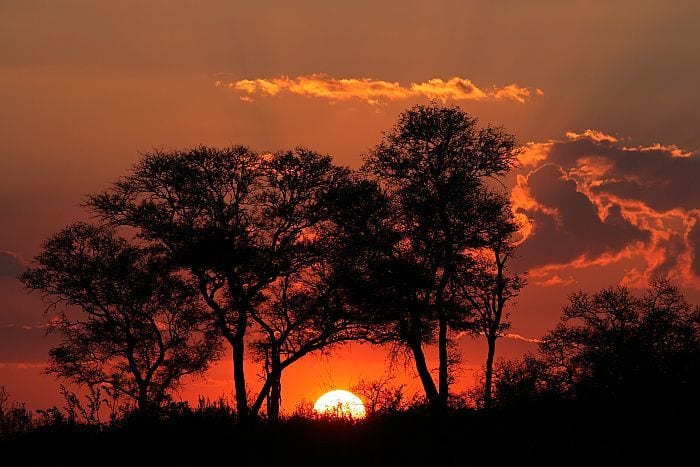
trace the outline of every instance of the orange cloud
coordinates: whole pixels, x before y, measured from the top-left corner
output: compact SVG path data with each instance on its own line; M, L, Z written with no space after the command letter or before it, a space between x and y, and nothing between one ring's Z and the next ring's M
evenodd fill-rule
M590 139L597 142L605 142L614 143L619 141L616 137L604 133L597 130L593 130L587 129L582 133L578 133L571 131L565 133L565 136L570 139L575 140L586 138Z
M520 149L522 149L517 158L519 163L522 167L532 166L536 166L546 160L555 142L550 141L544 143L528 142Z
M700 197L691 190L700 161L695 153L683 150L676 146L656 144L651 146L623 147L617 138L596 130L586 130L582 133L567 132L566 136L570 141L551 141L543 143L528 143L520 156L521 168L528 168L516 175L516 182L511 194L512 205L519 217L527 218L529 222L525 224L523 244L535 240L540 228L546 228L549 236L564 235L567 230L558 214L572 210L572 203L566 204L561 191L546 203L538 197L553 191L552 180L548 180L547 191L542 192L541 179L539 195L532 189L532 175L549 166L554 166L562 175L562 180L575 184L575 189L591 206L601 223L608 223L611 229L607 238L618 232L626 222L647 236L639 241L633 241L622 247L603 252L592 250L557 264L544 264L530 270L530 276L537 285L548 286L566 282L562 275L573 270L597 266L605 266L623 261L631 261L635 266L627 269L622 283L635 286L645 286L652 277L668 276L684 285L700 288L700 240L700 220ZM580 230L586 239L591 237L592 231Z
M535 227L534 222L526 213L540 212L551 216L556 219L558 215L556 208L551 208L540 203L532 196L528 183L528 175L517 174L515 186L513 188L510 196L511 208L520 227L519 232L520 237L517 243L522 243L532 234Z
M216 81L216 86L230 89L241 94L240 99L250 102L254 96L277 96L284 92L314 98L320 98L335 102L356 99L375 106L383 101L399 100L417 97L425 97L443 102L450 100L458 101L465 100L505 100L523 103L533 95L540 96L544 94L540 89L532 90L513 84L498 88L494 86L487 89L481 89L468 79L456 77L445 80L438 78L419 83L411 83L407 86L402 86L399 82L395 82L365 78L336 78L323 74L313 74L294 78L284 77L259 79L247 79L229 82Z
M621 148L626 151L631 151L650 152L655 151L664 152L669 154L673 157L680 158L687 158L692 156L696 154L691 151L686 151L682 149L675 145L662 145L658 143L650 146L626 147Z

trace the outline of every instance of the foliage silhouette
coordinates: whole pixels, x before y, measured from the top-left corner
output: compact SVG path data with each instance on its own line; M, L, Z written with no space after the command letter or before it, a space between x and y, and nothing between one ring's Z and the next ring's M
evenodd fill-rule
M513 237L518 228L509 205L500 213L500 221L490 225L485 236L487 245L472 255L471 262L457 269L459 289L454 292L455 300L460 300L470 307L471 314L467 316L464 322L464 329L476 335L484 336L487 343L487 355L485 366L483 403L485 407L490 407L492 402L493 367L497 341L510 327L509 317L505 310L508 303L514 299L525 284L523 275L509 273L508 265L516 250L516 246Z
M559 324L542 339L537 355L527 355L519 362L504 362L498 367L497 398L500 404L517 405L528 399L553 398L595 401L601 403L622 405L653 404L663 405L671 403L697 406L696 398L700 385L700 307L690 305L678 289L666 280L654 280L643 297L636 297L625 287L608 288L594 294L579 292L572 295Z
M108 391L131 398L137 405L141 415L154 414L183 376L203 373L218 354L219 347L205 323L205 315L194 290L168 267L161 256L116 236L112 229L80 223L70 226L47 240L36 260L39 266L28 269L21 277L27 288L43 293L52 309L58 308L59 314L52 320L49 332L61 334L61 344L50 351L47 372L93 389L103 387Z
M334 293L333 262L330 255L342 237L333 225L329 199L345 199L336 193L348 181L349 171L334 165L330 158L302 148L270 154L259 155L243 146L219 150L203 147L181 152L147 154L134 168L132 173L118 182L107 192L91 197L90 205L107 222L136 229L139 237L169 258L170 262L188 273L210 310L211 321L232 347L237 411L241 420L255 417L267 397L270 417L278 417L282 370L304 356L344 340L355 338L346 311ZM253 353L264 365L262 390L249 402L243 357L251 328L254 332Z
M125 419L99 430L92 427L71 426L38 428L19 436L0 438L3 465L36 465L49 462L55 465L94 465L96 457L105 465L122 465L133 461L134 453L139 453L139 459L159 465L204 464L342 466L462 465L492 461L495 452L501 462L523 465L584 465L646 463L694 465L698 460L696 412L684 410L662 412L638 407L628 410L613 406L566 401L546 404L477 411L464 410L437 417L417 409L355 421L293 417L276 424L261 423L245 426L239 425L231 407L219 402L207 403L191 408L185 404L169 404L163 407L159 420ZM466 449L453 448L464 444L467 439ZM80 452L66 447L80 446Z
M378 326L377 339L402 345L411 352L427 398L434 409L447 409L450 376L449 331L473 327L472 313L481 310L479 302L465 300L467 291L473 294L478 287L471 276L478 274L482 281L503 279L482 272L483 262L475 261L477 251L506 244L515 227L506 197L488 186L486 179L506 174L513 164L517 153L514 138L499 128L477 128L477 121L457 107L442 107L433 104L416 106L401 114L396 125L366 157L363 171L379 184L379 190L373 194L375 211L363 226L359 237L365 239L366 252L347 281L360 308L372 310L367 318ZM439 359L437 387L427 365L423 346L437 343ZM466 281L471 281L471 290L465 289ZM500 330L500 323L494 327L496 336Z
M10 396L5 386L0 386L0 438L7 437L12 437L28 431L31 427L32 421L32 413L27 409L25 404L10 400Z

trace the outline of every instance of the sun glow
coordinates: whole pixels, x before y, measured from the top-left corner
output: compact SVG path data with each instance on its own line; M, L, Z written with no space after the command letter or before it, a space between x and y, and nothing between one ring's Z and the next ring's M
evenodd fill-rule
M337 418L354 419L363 419L366 415L366 411L362 400L357 396L349 391L341 390L333 390L322 395L316 402L313 409L316 414L326 416Z

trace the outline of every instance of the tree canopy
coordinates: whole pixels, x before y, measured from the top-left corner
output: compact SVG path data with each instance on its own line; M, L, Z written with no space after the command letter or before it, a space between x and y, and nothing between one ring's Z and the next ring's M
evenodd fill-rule
M212 322L232 347L237 409L241 417L255 416L270 388L278 388L282 369L307 354L349 337L346 319L338 314L340 309L329 297L328 278L332 265L327 252L341 237L332 224L333 215L329 198L339 199L336 192L346 184L350 171L333 164L331 158L303 148L271 154L258 154L246 147L238 146L224 149L201 147L188 151L148 153L134 168L131 174L118 181L111 190L91 197L90 206L107 223L134 228L138 236L166 255L174 265L187 273L210 310ZM262 391L249 402L244 363L248 331L254 327L258 330L257 351L266 348L273 351L269 365ZM285 294L281 302L277 289L290 282L308 287L304 295ZM289 314L289 299L295 299L300 307ZM285 352L288 358L272 365Z
M450 378L449 329L463 329L472 319L475 303L465 301L465 284L484 264L474 260L477 252L497 244L506 245L515 229L507 197L487 183L487 179L504 175L513 165L517 151L514 138L501 129L492 127L479 128L476 120L457 107L443 107L432 104L415 106L400 115L398 122L366 156L362 171L379 185L374 216L363 235L369 250L355 272L356 297L363 307L374 310L371 319L381 326L385 340L400 344L410 350L427 397L433 407L447 408ZM426 362L423 345L437 343L439 358L438 385L434 381Z
M51 323L50 332L61 335L61 344L50 350L48 372L78 383L105 388L117 396L122 395L132 399L143 414L156 411L184 376L203 373L218 355L220 347L205 319L205 314L195 290L176 273L161 256L115 235L113 229L80 223L68 227L47 240L37 258L38 266L31 268L21 276L28 288L44 293L52 308L59 308L59 314Z
M689 305L678 288L664 280L654 280L643 296L636 296L626 287L620 286L604 289L596 293L577 292L571 295L558 326L542 338L537 355L528 355L519 362L506 362L500 365L497 389L499 399L503 402L542 397L605 401L619 403L636 403L646 401L688 401L695 397L699 385L700 355L700 307Z

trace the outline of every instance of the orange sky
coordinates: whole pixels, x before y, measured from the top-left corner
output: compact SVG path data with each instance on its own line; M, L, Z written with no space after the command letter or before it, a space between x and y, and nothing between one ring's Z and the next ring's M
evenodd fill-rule
M362 155L408 106L434 99L458 104L485 123L502 124L528 146L520 169L506 180L518 210L532 219L520 266L531 270L530 281L512 311L514 334L536 339L555 323L568 294L577 289L591 290L620 282L639 287L650 275L671 275L696 303L700 297L700 264L694 249L700 242L700 197L695 180L700 171L699 93L700 58L697 2L514 2L417 1L294 2L75 0L60 1L24 0L0 3L0 385L35 408L61 402L55 379L40 375L50 339L43 338L42 302L35 296L27 296L12 276L37 253L43 238L85 215L79 205L84 194L100 190L126 171L140 153L151 149L241 143L265 151L304 145L333 155L338 163L358 167ZM283 404L290 411L301 398L313 399L326 389L352 386L361 378L376 378L387 370L385 350L353 345L328 358L311 357L293 366L285 376ZM231 394L230 364L224 360L205 380L187 385L182 396ZM460 339L465 369L457 386L468 387L485 354L482 342ZM535 345L519 339L504 338L497 354L514 357ZM414 383L412 374L399 371L402 379Z

